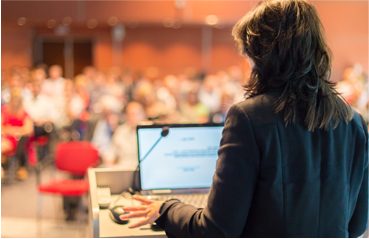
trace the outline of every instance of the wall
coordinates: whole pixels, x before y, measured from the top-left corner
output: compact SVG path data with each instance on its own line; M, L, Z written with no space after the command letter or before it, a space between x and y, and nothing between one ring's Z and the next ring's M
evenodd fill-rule
M333 54L332 77L335 80L339 80L344 68L355 63L361 63L368 74L368 57L369 51L368 46L369 42L368 23L368 1L316 1L314 4L319 12L322 23L325 29L327 42Z
M127 31L127 36L123 44L123 65L127 66L136 70L143 69L150 67L156 67L163 72L181 73L183 69L191 67L200 68L201 66L201 28L174 29L159 27L151 27L147 29L131 29Z
M226 27L222 29L213 29L211 35L212 48L203 55L204 49L202 39L203 31L201 26L191 26L183 27L178 30L156 26L126 27L126 37L122 43L122 53L117 53L123 65L136 70L141 70L148 67L158 67L162 73L178 73L189 67L204 68L211 72L226 68L232 65L244 65L244 59L238 54L230 34L231 27ZM364 1L312 1L317 8L326 32L327 41L333 53L333 66L332 79L339 80L343 70L346 66L356 63L360 63L368 70L368 2ZM32 31L24 27L17 27L15 23L12 27L5 27L2 23L2 72L15 65L32 66L31 55ZM110 30L96 31L90 30L79 34L91 35L95 43L93 52L95 65L100 69L107 70L113 63L113 57L112 42Z
M127 30L127 36L123 43L123 52L122 50L123 65L136 70L144 69L148 67L158 67L162 72L173 73L182 73L184 70L192 68L204 70L211 72L223 69L234 64L239 64L241 59L234 47L232 38L229 33L230 29L221 30L215 29L203 29L203 27L190 27L178 29L173 29L158 27L151 27L148 29L131 29ZM204 33L209 35L204 39L208 39L209 46L206 46L207 42L203 42L203 37Z
M17 66L23 67L27 67L31 66L32 62L32 30L28 29L24 29L20 30L17 28L9 27L5 25L2 25L1 32L1 50L2 54L1 55L1 59L2 77L6 76L12 67Z

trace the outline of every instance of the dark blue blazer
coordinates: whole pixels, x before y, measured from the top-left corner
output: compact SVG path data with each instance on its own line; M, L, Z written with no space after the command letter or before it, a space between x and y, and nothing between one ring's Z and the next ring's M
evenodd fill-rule
M348 124L341 122L336 129L308 131L302 121L286 126L280 115L274 113L272 105L275 99L272 95L265 94L244 101L231 107L226 120L219 151L219 156L207 207L200 209L182 203L177 200L171 200L164 203L160 210L161 214L157 222L166 232L168 236L189 237L356 237L365 232L368 218L368 134L367 127L357 112Z

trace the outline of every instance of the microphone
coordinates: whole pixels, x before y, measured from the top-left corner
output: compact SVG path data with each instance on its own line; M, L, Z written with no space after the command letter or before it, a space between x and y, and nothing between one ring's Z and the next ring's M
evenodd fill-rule
M147 152L139 161L139 163L142 163L147 157L148 156L149 156L152 151L157 145L161 140L162 138L166 137L169 133L169 127L165 126L166 127L163 127L161 132L160 135L160 136L152 146Z
M169 127L163 127L162 130L161 135L162 137L166 137L169 133Z

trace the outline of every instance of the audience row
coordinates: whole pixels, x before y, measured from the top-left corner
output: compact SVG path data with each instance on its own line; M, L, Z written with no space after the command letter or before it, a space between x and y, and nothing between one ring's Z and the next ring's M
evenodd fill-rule
M135 169L137 165L137 154L135 128L137 124L153 122L158 123L186 123L223 122L229 107L234 103L243 100L243 93L242 86L247 78L239 67L231 67L227 70L218 72L214 74L191 74L169 75L160 78L147 74L139 74L114 68L106 73L101 72L92 67L86 67L82 74L78 75L73 79L64 79L61 66L53 65L46 71L46 67L38 67L33 69L21 68L15 68L8 78L3 81L2 88L2 144L3 166L7 157L15 156L18 160L20 167L16 174L19 179L25 179L27 175L26 164L35 164L38 160L34 145L44 136L48 136L52 132L57 134L59 140L87 140L92 142L98 150L101 158L102 166L119 166L129 169ZM367 86L368 80L361 67L356 65L346 69L342 81L338 82L337 89L353 107L367 117L369 104Z

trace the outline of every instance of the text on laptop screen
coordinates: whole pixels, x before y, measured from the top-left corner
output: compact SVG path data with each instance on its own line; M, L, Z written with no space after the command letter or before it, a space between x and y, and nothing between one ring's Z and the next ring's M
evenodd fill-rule
M181 127L175 126L166 128L168 131L162 135L163 127L151 128L138 128L137 132L140 166L141 190L166 189L182 189L209 188L212 182L212 178L215 171L218 150L220 142L223 126L199 126Z

